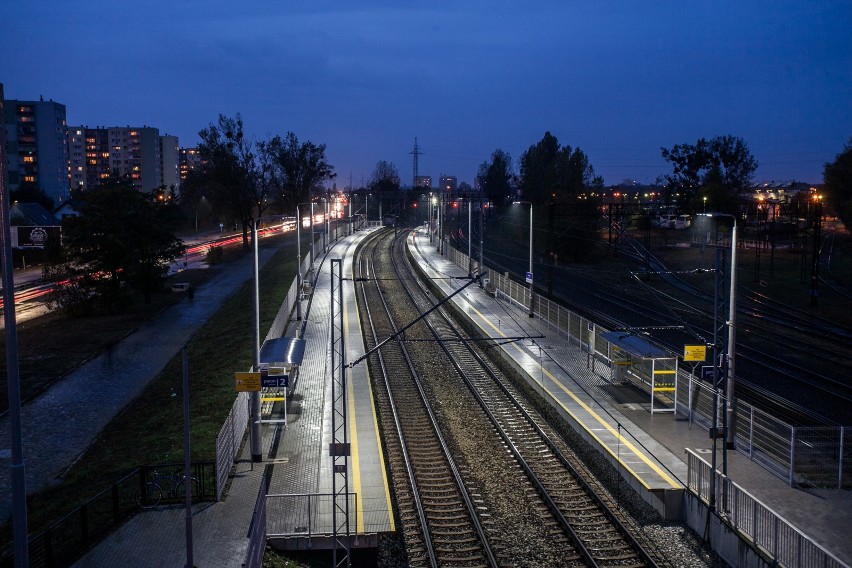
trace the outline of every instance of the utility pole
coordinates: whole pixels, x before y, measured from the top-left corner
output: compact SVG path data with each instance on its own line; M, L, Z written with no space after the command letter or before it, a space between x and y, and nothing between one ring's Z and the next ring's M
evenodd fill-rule
M2 266L2 273L5 327L7 384L11 440L11 461L10 468L12 507L13 544L14 564L16 568L26 568L29 564L25 469L23 454L18 349L14 295L14 282L9 211L9 198L5 181L6 145L5 128L0 128L0 262ZM5 116L3 83L0 83L0 116Z

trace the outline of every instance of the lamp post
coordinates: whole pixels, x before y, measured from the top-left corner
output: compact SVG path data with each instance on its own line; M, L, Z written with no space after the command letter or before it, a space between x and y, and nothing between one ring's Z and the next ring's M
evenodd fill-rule
M301 240L301 232L302 218L300 212L301 205L308 205L308 203L299 203L296 207L297 248L297 293L298 295L296 303L297 309L297 321L301 321L302 317L301 302L300 298L301 294L303 278L302 271Z
M471 202L468 197L468 222L467 226L468 256L468 277L472 277L472 251L471 247L472 241L472 219Z
M734 396L736 351L737 313L737 217L728 213L705 213L710 217L726 217L732 220L731 235L731 262L730 291L728 295L728 335L727 372L725 392L726 401L725 414L725 444L727 448L734 448Z
M259 270L257 232L257 225L260 219L254 219L252 223L253 263L253 280L254 284L253 295L253 371L258 373L260 365L260 348L259 281ZM254 391L250 393L251 425L251 456L252 462L262 462L262 434L260 426L260 414L261 408L259 391Z
M525 201L516 201L512 204L528 204L530 209L529 222L529 270L526 278L529 285L529 292L530 296L529 305L529 317L534 318L534 294L533 271L533 206L531 202Z
M707 196L703 196L703 212L706 213Z

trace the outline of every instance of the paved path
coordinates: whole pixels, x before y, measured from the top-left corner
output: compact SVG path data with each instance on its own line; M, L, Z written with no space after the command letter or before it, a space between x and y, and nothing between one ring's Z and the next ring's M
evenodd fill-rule
M108 351L93 359L55 384L43 394L22 408L23 439L27 493L33 493L54 483L80 456L120 410L142 392L189 339L232 294L251 278L251 254L239 260L214 267L216 274L196 291L193 300L185 300L166 310ZM0 520L9 519L11 510L10 454L6 449L10 443L9 416L3 416L0 423ZM276 246L268 246L259 251L260 265L265 264L287 241L282 239Z

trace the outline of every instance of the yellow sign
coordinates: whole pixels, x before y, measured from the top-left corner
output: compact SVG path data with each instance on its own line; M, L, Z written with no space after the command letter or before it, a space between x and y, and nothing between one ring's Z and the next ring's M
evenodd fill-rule
M235 372L235 386L237 392L246 392L261 391L261 373L257 372Z
M684 345L684 352L683 361L706 361L706 345Z

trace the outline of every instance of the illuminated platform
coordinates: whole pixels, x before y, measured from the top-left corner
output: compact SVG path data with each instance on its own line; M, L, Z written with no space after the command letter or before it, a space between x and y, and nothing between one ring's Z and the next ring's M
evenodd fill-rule
M332 459L328 451L333 438L331 429L332 407L329 336L331 327L331 259L343 258L343 298L344 336L347 361L365 353L357 310L354 286L351 279L352 255L358 242L368 232L362 231L336 242L325 258L317 258L313 293L304 303L303 337L305 341L304 355L297 380L291 385L286 425L264 425L264 461L269 463L271 471L267 503L267 533L270 545L282 549L326 548L333 532L332 511ZM366 365L357 365L347 371L347 425L352 457L348 458L349 524L353 547L374 547L378 534L395 531L391 502L380 437Z

